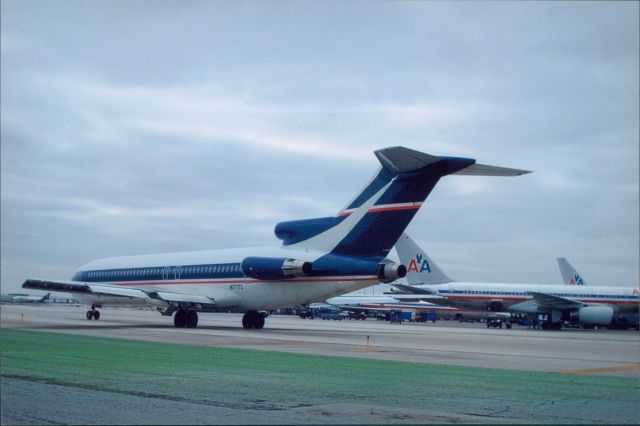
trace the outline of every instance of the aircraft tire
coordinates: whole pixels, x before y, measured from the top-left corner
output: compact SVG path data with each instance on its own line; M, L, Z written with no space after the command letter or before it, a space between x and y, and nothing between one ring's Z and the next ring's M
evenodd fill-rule
M87 320L91 320L93 317L93 312L92 310L88 310L86 313L86 318Z
M252 328L250 322L250 320L247 312L243 316L242 320L242 324L244 329L248 329Z
M196 328L198 323L198 316L196 311L187 311L187 314L185 315L186 323L186 327L189 328Z
M96 311L93 312L93 319L95 320L99 320L100 318L100 312L96 310Z
M247 311L244 315L242 320L243 328L248 329L260 329L264 327L264 318L256 311Z
M174 326L177 328L184 328L186 325L185 311L184 311L180 309L174 314Z

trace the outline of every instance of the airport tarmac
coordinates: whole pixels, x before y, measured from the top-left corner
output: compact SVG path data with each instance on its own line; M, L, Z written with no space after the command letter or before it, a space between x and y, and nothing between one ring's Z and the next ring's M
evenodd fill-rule
M434 323L406 323L399 325L370 319L365 321L347 320L339 321L305 320L295 316L269 316L263 330L244 330L241 325L242 314L200 314L198 329L175 329L171 317L164 317L153 311L117 308L102 308L100 321L85 320L86 307L59 305L36 306L7 304L0 307L2 327L121 338L133 340L253 349L307 354L351 357L527 371L559 372L568 374L599 375L640 378L640 334L636 331L570 329L559 331L530 330L516 326L512 329L487 329L484 324L441 321Z

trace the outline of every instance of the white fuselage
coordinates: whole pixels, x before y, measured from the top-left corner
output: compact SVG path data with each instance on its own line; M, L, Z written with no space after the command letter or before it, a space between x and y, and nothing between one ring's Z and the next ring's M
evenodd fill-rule
M240 268L241 261L248 256L258 256L292 258L312 262L326 253L305 250L276 247L251 248L197 251L110 258L93 261L83 266L78 270L74 279L96 285L102 284L140 289L150 292L170 292L208 297L215 301L216 309L224 310L231 308L254 310L282 308L322 301L328 298L380 283L376 275L367 275L301 277L278 280L258 280L246 276ZM122 305L122 298L112 298L87 294L73 294L78 300L85 303L107 305L111 303ZM145 302L132 300L132 304Z
M492 304L501 306L514 312L519 312L518 305L533 300L532 292L545 294L587 304L599 304L612 306L619 313L637 313L639 305L639 289L632 287L581 286L532 284L505 284L452 282L454 283L419 286L437 291L439 295L447 298L449 306L453 306L470 309L485 310Z

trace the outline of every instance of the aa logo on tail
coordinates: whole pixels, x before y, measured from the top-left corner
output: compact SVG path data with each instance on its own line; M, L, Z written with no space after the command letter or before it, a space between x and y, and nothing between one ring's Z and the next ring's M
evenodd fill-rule
M583 285L583 281L581 277L579 275L575 275L569 282L570 285Z
M431 269L429 264L426 258L423 259L423 253L417 253L415 259L412 259L408 267L408 272L412 272L412 271L417 273L425 271L431 274Z

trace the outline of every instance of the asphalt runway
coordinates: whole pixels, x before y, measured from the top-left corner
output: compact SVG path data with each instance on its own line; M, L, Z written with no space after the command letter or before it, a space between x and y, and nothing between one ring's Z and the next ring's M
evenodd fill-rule
M120 338L147 341L241 348L320 355L340 356L527 371L561 372L567 374L600 375L634 378L640 378L640 333L633 331L571 329L559 331L530 330L516 326L512 329L487 329L485 325L442 321L435 323L406 323L399 325L370 319L365 321L345 320L341 321L305 320L295 316L269 316L263 330L244 330L241 325L241 314L200 314L198 329L175 329L171 317L163 317L156 312L136 309L102 308L100 321L85 320L86 307L55 305L38 306L5 304L0 307L2 327Z

